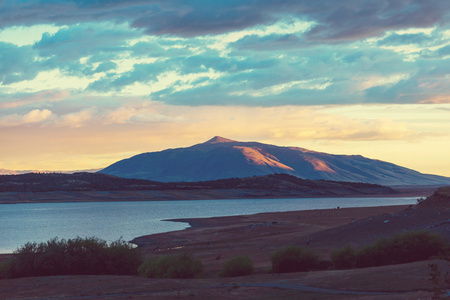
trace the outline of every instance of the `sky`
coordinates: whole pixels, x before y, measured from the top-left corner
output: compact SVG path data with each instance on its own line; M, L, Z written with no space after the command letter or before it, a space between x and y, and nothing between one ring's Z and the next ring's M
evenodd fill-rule
M283 146L293 146L334 154L358 154L369 158L387 161L425 173L450 176L450 0L316 0L268 1L145 0L76 0L70 1L0 0L0 169L21 170L77 170L103 168L119 160L141 153L190 146L218 136L240 141L255 141Z

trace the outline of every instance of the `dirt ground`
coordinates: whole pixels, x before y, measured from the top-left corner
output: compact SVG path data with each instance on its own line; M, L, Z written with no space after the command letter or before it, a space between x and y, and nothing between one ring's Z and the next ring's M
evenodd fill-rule
M437 263L443 274L450 271L449 262L435 258L425 261L407 264L361 269L320 271L283 274L270 274L270 254L278 248L290 245L298 245L314 250L324 259L329 259L330 251L349 242L356 248L380 237L419 227L446 232L445 220L450 220L448 210L432 208L421 209L414 207L404 206L337 209L255 214L255 215L182 220L190 223L192 227L185 230L139 237L134 240L147 256L162 255L186 252L202 260L205 268L204 278L184 280L166 279L149 279L131 276L64 276L24 278L9 280L0 280L0 299L431 299L433 286L429 279L429 263ZM255 264L255 275L233 278L220 278L217 274L226 260L236 255L248 255ZM442 285L442 290L450 287Z

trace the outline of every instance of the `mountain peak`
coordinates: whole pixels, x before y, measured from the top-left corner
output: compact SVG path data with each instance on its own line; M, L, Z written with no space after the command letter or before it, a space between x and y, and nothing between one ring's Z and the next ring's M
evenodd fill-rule
M218 136L216 136L206 142L204 143L207 144L224 143L235 142L236 142L236 141L225 138Z
M203 181L231 178L240 178L265 175L276 173L284 173L304 179L321 179L335 181L362 182L386 185L446 185L450 184L450 178L433 175L422 174L416 171L378 160L373 160L355 156L335 155L292 147L283 147L255 142L239 142L217 136L208 141L185 148L170 149L157 152L147 153L119 161L99 172L127 178L135 178L166 182Z

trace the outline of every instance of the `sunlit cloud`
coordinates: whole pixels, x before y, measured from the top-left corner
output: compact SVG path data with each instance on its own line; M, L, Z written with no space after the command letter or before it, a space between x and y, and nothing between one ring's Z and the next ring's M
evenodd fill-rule
M72 113L69 113L62 116L56 122L56 124L60 126L79 127L86 125L87 125L87 121L88 122L94 118L96 112L96 108L88 108L81 111Z
M22 26L15 26L4 28L0 30L0 42L10 43L14 44L18 46L32 45L40 40L44 33L53 34L63 27L61 27L48 24L40 24L42 25Z
M29 94L25 96L19 97L16 99L6 99L6 101L0 102L0 109L7 109L20 107L24 106L35 105L39 106L43 105L47 105L50 103L64 100L70 97L70 93L68 91L50 90L43 90L38 92Z
M36 77L32 79L11 84L5 86L5 90L9 93L18 93L22 92L31 93L35 93L39 92L43 90L52 90L56 89L67 90L78 90L86 88L90 81L90 79L76 76L69 76L62 73L58 70L54 70L50 71L44 71L39 73Z
M320 79L297 81L294 81L277 85L272 86L258 90L238 92L234 92L230 95L239 95L237 96L247 95L255 97L260 97L270 95L278 95L284 92L291 90L291 89L322 90L326 89L332 83L326 79L322 79L318 78Z
M36 109L22 115L17 114L9 115L8 115L1 117L0 118L0 126L5 126L5 127L22 125L27 124L31 124L41 122L48 119L52 116L52 112L50 110L46 109L42 110Z

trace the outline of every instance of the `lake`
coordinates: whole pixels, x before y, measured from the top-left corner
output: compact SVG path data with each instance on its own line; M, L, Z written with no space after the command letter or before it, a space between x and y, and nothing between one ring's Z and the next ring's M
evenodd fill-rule
M163 221L165 219L191 218L225 216L273 212L334 208L338 207L365 207L395 205L415 204L418 197L385 197L381 198L320 198L278 199L243 199L209 200L160 201L98 202L13 204L0 204L0 253L9 253L28 242L43 242L55 237L68 239L78 237L90 237L94 236L109 241L116 240L121 237L126 240L131 240L136 237L144 235L179 230L187 228L189 224L183 223Z

